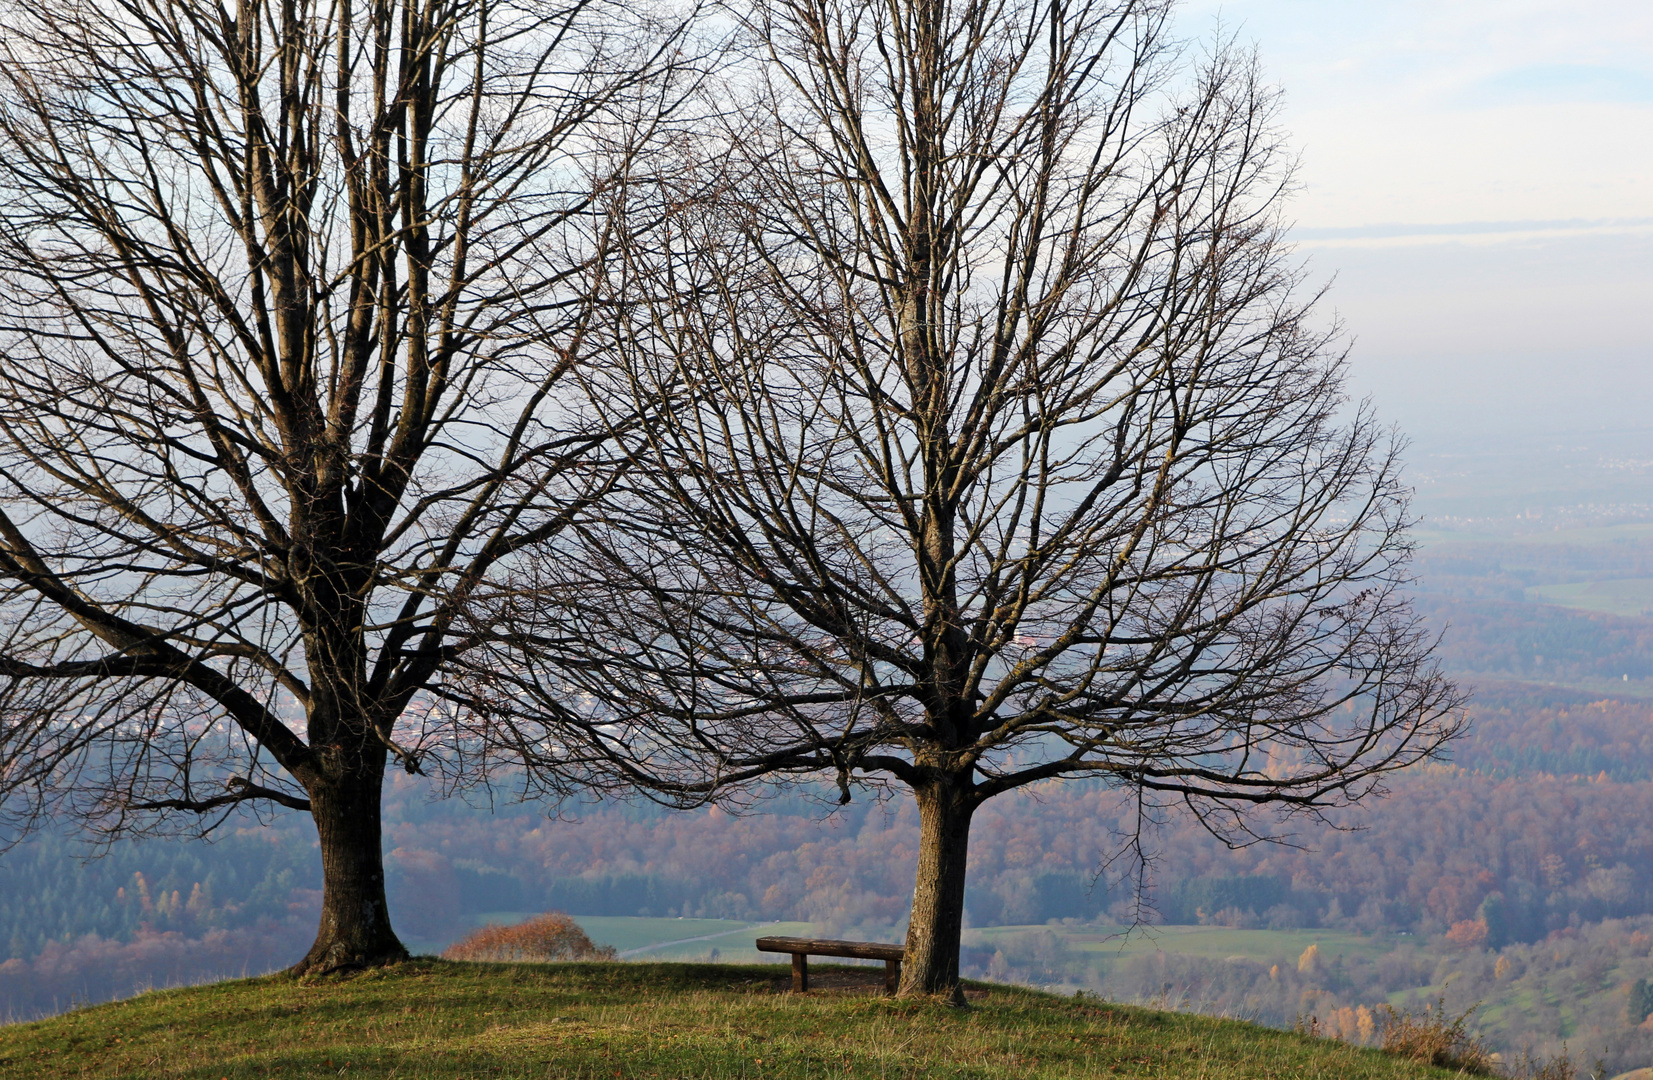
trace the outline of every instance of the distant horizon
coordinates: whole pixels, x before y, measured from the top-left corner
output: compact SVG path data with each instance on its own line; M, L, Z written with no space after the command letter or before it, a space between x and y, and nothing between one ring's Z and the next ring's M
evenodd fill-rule
M1305 287L1329 286L1322 311L1343 324L1350 342L1350 392L1372 400L1382 421L1399 425L1418 451L1445 452L1474 442L1518 447L1549 438L1618 431L1653 434L1653 140L1631 134L1653 130L1653 7L1627 0L1530 0L1517 6L1486 0L1329 7L1304 0L1190 0L1175 15L1194 49L1218 35L1257 50L1264 80L1282 88L1280 122L1299 158L1299 190L1287 206L1288 234L1306 265Z

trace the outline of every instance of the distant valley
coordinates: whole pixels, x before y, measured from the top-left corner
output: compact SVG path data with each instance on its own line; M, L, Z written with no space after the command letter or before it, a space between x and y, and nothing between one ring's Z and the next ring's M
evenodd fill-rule
M1444 635L1441 661L1474 692L1471 729L1446 760L1393 779L1390 795L1323 824L1306 818L1263 823L1277 840L1230 850L1171 806L1139 808L1118 791L1057 783L988 804L974 821L965 959L968 975L1084 989L1287 1024L1310 1012L1334 1027L1363 1007L1444 997L1452 1008L1484 1003L1474 1022L1502 1049L1569 1047L1627 1068L1653 1061L1653 1034L1627 1011L1634 980L1653 978L1653 607L1653 524L1622 519L1645 493L1645 471L1618 471L1622 497L1603 512L1561 503L1422 526L1416 563L1418 611ZM758 924L888 940L902 933L917 823L911 802L864 789L847 808L806 789L730 811L669 812L644 804L565 805L554 819L544 806L433 801L423 783L402 779L387 794L387 847L394 920L416 951L435 951L479 922L557 908L582 917L594 938L648 958L757 959L748 946ZM19 1019L143 988L280 967L303 949L315 925L319 891L313 834L302 821L231 820L212 843L125 843L86 863L82 841L49 832L0 857L0 1009ZM1152 822L1146 868L1118 858L1141 810ZM1443 504L1424 484L1420 505Z

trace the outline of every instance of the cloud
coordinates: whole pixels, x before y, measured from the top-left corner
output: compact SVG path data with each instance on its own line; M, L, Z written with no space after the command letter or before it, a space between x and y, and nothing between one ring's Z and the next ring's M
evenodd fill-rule
M1653 218L1579 219L1543 221L1476 221L1441 223L1385 223L1354 226L1292 228L1288 238L1298 246L1308 248L1413 246L1431 244L1488 244L1598 236L1627 236L1653 233Z
M1457 97L1456 105L1471 108L1529 103L1575 103L1592 102L1641 103L1653 102L1653 73L1622 67L1582 64L1539 64L1518 67L1479 79L1465 88Z
M1285 88L1283 125L1302 155L1303 191L1291 210L1298 219L1315 226L1352 226L1371 221L1423 222L1584 220L1592 223L1646 214L1653 198L1653 117L1653 5L1643 0L1392 0L1384 3L1327 5L1319 0L1192 0L1183 10L1181 27L1191 38L1226 33L1257 44L1267 75Z

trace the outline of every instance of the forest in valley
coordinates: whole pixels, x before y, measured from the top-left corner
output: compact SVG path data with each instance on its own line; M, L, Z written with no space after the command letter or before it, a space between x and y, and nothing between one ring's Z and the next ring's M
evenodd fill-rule
M1653 786L1642 782L1653 763L1653 707L1638 701L1587 700L1568 691L1526 698L1482 692L1475 729L1452 761L1397 778L1390 796L1344 816L1342 831L1303 820L1277 822L1274 841L1230 851L1195 824L1167 810L1149 832L1152 860L1146 869L1146 921L1279 928L1316 926L1438 935L1467 920L1486 919L1490 942L1530 941L1567 926L1653 912ZM538 806L501 806L491 813L456 802L428 802L417 783L403 780L388 801L391 889L399 926L417 942L445 942L482 914L557 908L571 913L806 920L837 929L895 927L902 919L916 825L911 803L871 792L842 809L803 790L735 812L714 808L676 813L643 804L570 806L564 819L547 819ZM294 823L232 825L210 843L121 844L86 862L80 842L49 834L7 855L0 929L12 960L24 960L82 934L124 941L152 935L268 930L313 916L313 840ZM1023 925L1063 919L1130 921L1139 901L1136 867L1123 858L1103 869L1133 832L1137 803L1107 788L1053 782L983 808L974 827L968 912L973 925Z
M1653 619L1534 603L1525 591L1559 583L1645 575L1653 542L1636 538L1592 545L1456 544L1426 549L1418 559L1422 608L1447 631L1442 656L1473 687L1472 726L1446 759L1393 777L1389 792L1329 821L1257 819L1262 840L1232 850L1173 807L1139 807L1129 794L1093 784L1051 783L988 802L972 827L967 913L969 926L1027 928L964 951L967 974L1074 988L1291 1024L1310 1017L1325 1030L1361 1039L1361 1010L1436 1001L1461 1012L1480 1003L1474 1022L1504 1050L1568 1046L1632 1065L1653 1058L1653 1039L1631 1001L1636 982L1653 974ZM910 799L866 788L840 808L836 790L791 789L742 807L670 811L643 801L548 805L433 798L420 779L399 777L386 796L387 860L394 922L415 951L435 951L484 919L538 911L812 923L823 934L886 940L900 932L909 902L918 822ZM153 986L268 970L292 961L313 933L320 898L314 831L292 814L265 822L234 817L207 842L120 843L100 852L71 835L48 831L0 857L0 1010L19 1018ZM1371 941L1357 953L1221 959L1154 950L1107 962L1064 945L1073 928L1135 925L1322 931ZM1141 812L1147 814L1145 865L1128 856Z

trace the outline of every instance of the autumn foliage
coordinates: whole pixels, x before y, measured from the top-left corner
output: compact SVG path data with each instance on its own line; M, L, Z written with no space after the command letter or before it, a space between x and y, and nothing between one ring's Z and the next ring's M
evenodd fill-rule
M1489 927L1484 917L1473 920L1465 920L1454 922L1444 937L1449 943L1460 948L1469 948L1480 947L1486 943L1489 935Z
M596 946L570 917L560 912L549 912L509 927L491 923L476 930L442 952L443 959L465 961L516 962L544 962L578 960L611 960L616 958L616 950L611 946Z

